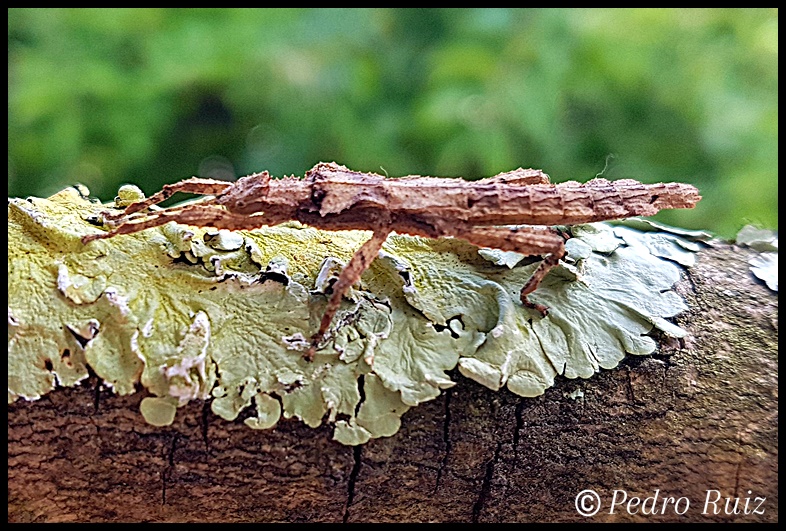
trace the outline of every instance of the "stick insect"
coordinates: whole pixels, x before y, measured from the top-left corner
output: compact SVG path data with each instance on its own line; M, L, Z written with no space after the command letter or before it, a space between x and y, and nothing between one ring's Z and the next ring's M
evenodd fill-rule
M318 329L312 336L304 358L310 361L321 347L343 297L375 259L387 237L392 231L430 238L457 237L476 245L544 257L519 293L522 305L547 315L545 306L529 300L529 296L564 255L564 237L549 227L553 225L569 225L639 216L650 216L662 209L693 208L701 198L694 186L681 183L644 184L628 179L613 181L597 177L583 184L574 181L552 184L547 174L535 169L519 169L477 181L415 176L388 178L376 174L357 172L334 163L319 163L301 179L293 176L273 180L267 171L243 177L233 183L196 177L164 186L161 191L118 212L104 212L104 221L112 230L82 237L83 242L137 232L171 222L233 230L245 230L275 225L293 220L324 230L371 230L374 234L354 254L335 283ZM147 210L178 192L209 196L201 202L152 211Z

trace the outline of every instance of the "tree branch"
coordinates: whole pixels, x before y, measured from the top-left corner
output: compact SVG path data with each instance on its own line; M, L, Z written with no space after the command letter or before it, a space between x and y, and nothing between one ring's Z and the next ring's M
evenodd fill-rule
M61 303L76 312L91 307L62 332L74 342L68 356L53 360L46 340L24 352L36 352L41 371L59 370L57 382L65 385L70 373L76 381L80 360L94 372L77 387L59 387L37 401L17 400L9 405L9 521L582 521L574 503L577 493L592 488L602 497L601 511L590 519L602 521L777 521L777 297L750 275L747 260L753 251L720 244L703 250L675 289L687 300L689 310L676 318L676 323L690 334L684 340L662 337L658 351L649 357L626 357L617 369L601 372L589 380L556 378L556 384L536 398L523 398L505 390L493 391L447 368L457 385L408 411L398 432L354 448L331 441L332 428L324 424L314 429L294 420L280 420L272 430L252 430L247 426L264 424L265 405L239 410L235 422L220 418L203 399L211 381L210 363L198 366L205 338L197 318L183 320L169 329L169 343L187 355L174 362L170 350L155 365L149 356L141 369L131 364L103 364L88 351L113 325L133 345L116 313L118 298L99 311L93 306L113 284L111 273L99 268L106 281L77 272L69 257L84 252L76 243L84 231L82 218L67 209L54 229L43 220L22 223L24 238L10 233L16 214L9 210L9 247L9 287L40 282L26 278L21 256L40 243L65 246L57 257L68 270L67 278L56 264L42 265L52 276L45 293L57 290L65 302L47 298L54 316ZM174 388L187 398L164 428L146 423L138 412L145 398L172 399L173 375L187 374ZM358 398L336 414L360 416L359 403L388 403L371 395L391 391L369 382L383 377L368 373L359 379ZM625 503L609 508L616 490L642 499L658 495L657 514L630 513ZM20 341L15 300L9 291L9 392L15 387L10 340ZM126 390L121 379L111 382L118 395L107 390L107 375L141 371ZM170 239L151 236L183 261L183 254ZM469 327L452 327L446 318L443 333L451 340ZM737 511L749 513L726 515L726 498L738 498ZM271 267L267 274L297 278L291 267L284 274ZM63 242L52 242L52 229L64 234ZM24 338L33 342L48 336L34 332ZM87 325L96 315L100 325L97 333ZM373 430L381 414L368 412ZM665 497L690 501L677 507ZM427 291L412 275L422 298ZM132 329L145 330L143 318ZM145 391L133 392L141 380ZM212 326L213 338L223 329ZM196 361L185 369L184 358Z

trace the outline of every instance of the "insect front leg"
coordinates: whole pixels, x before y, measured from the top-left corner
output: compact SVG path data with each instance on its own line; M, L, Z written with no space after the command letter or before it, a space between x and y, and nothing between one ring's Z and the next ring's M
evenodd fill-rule
M122 234L129 234L163 225L171 221L185 225L202 226L209 226L217 229L238 230L248 230L268 225L274 225L281 222L279 218L266 216L262 214L249 216L232 213L214 205L188 205L159 211L149 216L122 223L112 230L104 233L93 234L82 237L82 243L87 243L94 240L110 238Z
M344 295L360 278L376 257L391 231L389 228L375 230L371 238L359 248L342 271L338 279L332 287L332 293L322 317L318 331L313 335L310 341L310 346L304 357L307 361L312 361L317 349L322 342L333 319L339 308Z
M476 245L521 253L528 256L537 255L546 255L520 291L520 301L527 307L535 309L545 316L549 312L547 307L529 300L528 295L535 291L545 276L559 261L565 254L563 237L546 227L520 226L522 227L479 227L469 228L460 232L456 235Z
M156 204L160 203L179 192L188 193L199 195L218 195L224 192L232 186L232 183L210 179L193 177L176 183L165 185L162 190L143 200L128 205L125 210L119 213L106 213L104 217L106 221L115 221L148 208Z

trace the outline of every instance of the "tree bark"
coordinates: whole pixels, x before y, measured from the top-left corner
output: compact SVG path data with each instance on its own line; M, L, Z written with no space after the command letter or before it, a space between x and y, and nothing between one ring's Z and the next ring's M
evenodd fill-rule
M691 334L685 341L662 344L655 356L628 357L619 367L586 380L561 379L540 398L520 398L505 390L494 392L454 373L458 385L404 414L402 429L391 438L375 439L360 447L347 447L330 440L330 427L312 429L295 420L281 420L274 430L259 431L215 417L207 404L191 403L178 412L174 425L160 429L145 423L138 411L143 392L124 397L112 395L94 376L77 388L60 388L35 402L18 401L8 406L8 519L15 522L62 521L338 522L723 521L778 521L777 296L750 275L747 260L753 251L725 244L705 249L677 287L691 308L676 321ZM577 495L588 488L598 492L601 508L594 516L582 516L576 508Z

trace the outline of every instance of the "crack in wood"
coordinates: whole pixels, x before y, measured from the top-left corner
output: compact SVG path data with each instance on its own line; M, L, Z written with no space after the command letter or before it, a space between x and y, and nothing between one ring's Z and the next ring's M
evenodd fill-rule
M735 498L739 498L739 493L740 479L742 464L744 459L741 455L741 458L737 465L735 473L735 477L734 496Z
M437 471L437 479L436 479L434 492L436 493L440 488L444 472L447 466L451 451L452 445L450 438L450 429L451 417L450 406L453 390L449 388L445 393L444 423L443 424L443 441L445 444L445 451L443 458Z
M202 406L201 423L201 432L203 441L205 445L206 452L209 456L210 452L210 447L208 435L208 428L210 407L210 403L207 401L205 401Z
M630 366L626 366L626 383L628 398L630 400L631 406L636 406L636 399L634 390L631 375L632 377L632 371Z
M98 414L100 401L101 389L101 380L97 378L96 384L94 388L94 398L93 402L94 410L94 415Z
M486 464L486 471L478 498L473 508L472 517L472 523L478 523L483 509L490 494L492 481L494 473L494 468L499 458L501 450L502 443L498 442L493 456Z
M172 442L167 456L168 466L161 472L162 482L162 506L166 504L167 483L174 468L174 455L179 436L177 433L172 438Z
M353 448L353 452L354 464L349 478L348 485L347 500L344 509L342 521L344 523L348 523L350 516L350 507L354 501L356 484L359 474L362 462L362 446L358 445Z

